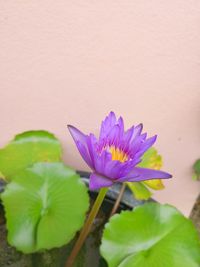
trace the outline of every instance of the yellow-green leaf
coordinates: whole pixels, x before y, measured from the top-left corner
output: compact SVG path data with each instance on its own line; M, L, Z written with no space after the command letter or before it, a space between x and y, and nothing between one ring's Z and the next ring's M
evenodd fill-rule
M144 184L140 182L127 182L127 184L133 193L135 198L139 200L146 200L150 198L152 194Z
M144 184L151 188L152 189L157 190L161 190L165 188L165 187L161 179L154 179L152 180L144 181L143 184Z
M133 193L135 198L141 200L146 200L150 198L152 194L149 190L148 187L154 190L160 190L164 188L164 185L161 179L154 179L150 180L141 182L133 183L127 183L129 187ZM143 168L147 168L159 170L162 166L162 159L161 154L160 156L155 148L150 148L143 156L142 161L138 166Z
M159 155L156 149L152 147L153 148L151 148L145 152L145 153L142 158L142 162L139 164L137 165L140 167L154 169L158 170L161 169L162 165L162 159L161 155Z

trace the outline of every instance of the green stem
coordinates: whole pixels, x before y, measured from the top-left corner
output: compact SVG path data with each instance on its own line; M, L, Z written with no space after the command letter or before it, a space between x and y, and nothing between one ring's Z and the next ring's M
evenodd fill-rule
M83 227L78 239L76 242L74 247L68 259L67 260L65 267L72 267L75 259L83 244L89 233L92 226L94 220L100 208L103 201L108 190L108 188L101 188L93 206L85 223L84 227Z

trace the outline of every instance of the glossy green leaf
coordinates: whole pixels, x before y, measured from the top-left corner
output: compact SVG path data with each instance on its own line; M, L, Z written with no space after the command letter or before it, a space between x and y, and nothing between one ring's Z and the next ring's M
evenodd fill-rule
M60 143L55 137L54 135L46 131L28 131L15 136L14 140L13 140L6 146L0 150L0 171L8 181L12 175L36 162L55 162L61 160L61 155L62 151Z
M200 159L199 159L194 163L193 168L194 172L193 177L194 180L199 180L200 178Z
M176 209L168 205L161 205L157 203L148 203L135 209L132 211L126 211L112 217L110 221L106 226L103 235L101 249L101 255L106 259L109 267L200 267L200 241L196 230L190 220L186 218Z
M66 167L61 163L36 163L32 166L13 176L11 181L7 186L2 196L2 199L5 210L8 233L8 242L19 250L25 253L30 253L44 249L50 249L54 247L59 247L69 242L74 236L76 232L80 229L83 224L86 212L89 205L89 199L86 186L83 183L78 175L72 170Z

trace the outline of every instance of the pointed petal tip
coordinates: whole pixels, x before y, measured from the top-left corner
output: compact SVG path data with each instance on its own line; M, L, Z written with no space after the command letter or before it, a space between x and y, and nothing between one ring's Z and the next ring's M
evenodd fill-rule
M73 127L73 126L68 124L67 127L68 131L72 132L71 131L71 130Z
M143 123L139 123L136 127L140 128L142 131L143 127Z
M133 171L127 176L129 176L127 180L135 182L140 181L150 180L159 179L167 179L172 178L172 175L166 172L159 170L149 169L147 168L135 167Z
M69 131L72 137L76 143L80 141L81 143L85 144L86 140L86 135L80 131L80 130L75 127L71 125L67 125Z
M160 172L160 179L168 179L173 177L171 174L161 170L154 170L157 171L159 174Z
M156 141L156 140L158 136L156 133L153 137L152 135L152 139Z
M106 115L104 120L103 121L107 118L116 117L114 111L109 111L111 112L107 113L107 115Z
M160 171L161 175L160 174L160 179L169 179L173 177L172 175L166 172L162 171ZM157 171L159 171L158 169Z
M115 117L115 112L114 111L110 111L109 114L109 115L113 116L114 115Z
M117 118L117 117L114 111L110 111L109 115L108 113L108 118L109 118L114 121L116 122Z
M160 178L163 179L165 179L166 177L166 179L174 177L172 176L173 175L169 173L161 170L156 170L156 171L161 173L161 174L164 176Z
M124 121L121 115L118 119L118 123L124 123Z
M67 125L67 127L69 131L73 138L74 137L76 136L76 135L79 131L77 128L71 125Z
M70 132L74 130L77 130L75 129L77 128L72 125L68 124L67 127Z
M151 146L156 142L157 138L157 134L147 139L146 141L148 141L150 146L149 147Z
M172 178L174 176L172 175L168 173L167 172L168 178Z

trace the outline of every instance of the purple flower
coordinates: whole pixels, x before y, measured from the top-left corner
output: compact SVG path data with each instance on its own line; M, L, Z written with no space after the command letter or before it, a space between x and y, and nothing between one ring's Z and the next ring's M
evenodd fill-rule
M97 189L110 186L117 182L135 182L154 179L160 179L171 178L172 176L166 172L144 168L137 167L137 164L141 162L142 155L153 145L156 140L156 135L147 139L147 133L142 133L142 124L132 127L126 131L124 129L124 123L122 118L117 119L114 112L110 112L110 113L101 124L100 135L98 139L92 134L86 135L73 126L68 125L69 130L81 155L85 161L93 171L90 177L90 181L89 186L91 190Z

